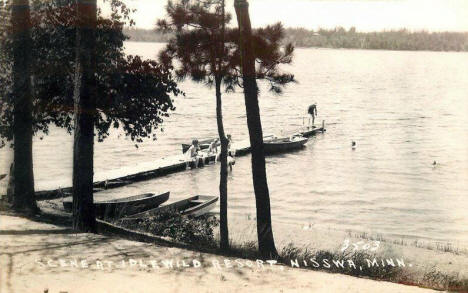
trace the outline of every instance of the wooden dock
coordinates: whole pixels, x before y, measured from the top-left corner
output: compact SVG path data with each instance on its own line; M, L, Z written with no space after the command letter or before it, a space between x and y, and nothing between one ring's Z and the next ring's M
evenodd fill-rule
M138 182L161 177L166 175L191 169L193 166L187 162L186 157L182 154L160 159L155 161L142 164L129 168L123 168L115 170L102 172L96 172L95 176L94 191L97 192L108 189L116 188ZM68 182L53 182L37 189L41 190L36 192L36 198L39 200L59 198L72 195L72 187L60 188L56 187L61 185L63 186L72 185ZM236 156L243 156L250 153L250 144L249 140L232 143L232 149L236 151ZM308 137L326 131L324 126L311 128L307 127L290 133L290 135L301 135ZM216 156L212 154L203 157L200 162L199 167L207 165L214 164ZM55 185L53 190L51 184Z

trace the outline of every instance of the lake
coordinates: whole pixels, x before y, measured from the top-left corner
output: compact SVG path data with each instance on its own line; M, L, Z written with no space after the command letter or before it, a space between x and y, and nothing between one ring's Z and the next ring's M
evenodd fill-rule
M283 68L295 74L298 83L288 86L281 96L268 92L265 84L261 85L260 105L264 132L280 134L301 126L309 104L316 102L318 107L318 123L325 119L327 132L311 139L304 150L266 158L272 209L273 224L283 222L342 230L349 230L393 236L468 243L468 77L468 53L456 53L318 49L296 49L294 65ZM117 130L105 143L97 143L95 150L95 166L97 171L128 167L182 152L180 143L217 134L214 89L188 81L180 84L187 96L175 98L176 111L165 121L156 141L146 141L137 148ZM170 190L172 201L194 194L218 194L219 165L175 174L99 194L97 198ZM34 146L35 177L37 186L61 178L71 183L72 165L72 137L57 129L52 129L51 134L42 139L36 138ZM255 215L255 205L250 166L250 156L237 158L233 171L229 175L229 213L240 216ZM225 128L236 142L248 138L243 93L239 92L223 95ZM126 42L126 52L153 58L164 44ZM5 173L8 167L8 159L2 159L0 173ZM351 149L351 141L357 141L356 149ZM8 156L5 149L0 151L2 158Z

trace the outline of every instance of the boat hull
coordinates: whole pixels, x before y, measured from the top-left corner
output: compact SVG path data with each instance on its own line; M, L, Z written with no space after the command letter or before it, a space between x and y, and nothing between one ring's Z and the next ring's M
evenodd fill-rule
M264 142L264 144L265 154L269 154L282 153L300 149L304 147L308 140L307 138L302 138L290 140L289 138L280 138L282 139L271 140L273 141Z
M162 213L170 211L179 211L182 215L189 216L198 217L208 212L215 207L218 197L216 196L212 196L198 195L189 198L156 208L137 214L126 217L122 220L130 220L142 219L156 216Z
M303 127L293 132L292 134L295 134L300 135L307 138L315 135L318 133L322 133L326 131L327 130L323 127L319 127L314 126L310 127Z
M118 218L127 216L143 212L154 208L167 201L169 198L170 192L166 192L161 194L157 195L150 193L119 199L99 202L94 203L95 207L96 217L104 219L113 218ZM71 213L72 207L72 201L64 201L63 204L65 210Z

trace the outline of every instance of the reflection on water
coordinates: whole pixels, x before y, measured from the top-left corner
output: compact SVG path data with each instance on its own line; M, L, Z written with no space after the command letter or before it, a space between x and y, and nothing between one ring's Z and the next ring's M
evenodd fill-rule
M342 230L349 229L378 233L468 242L468 117L468 53L406 52L311 49L297 49L294 65L287 69L295 74L299 83L288 87L281 97L262 90L260 102L263 126L266 133L281 133L301 126L308 104L318 102L318 121L325 120L329 131L310 140L305 149L298 152L266 158L274 222L312 223L316 226L331 227ZM104 143L96 144L95 161L96 170L108 170L150 162L154 159L180 153L180 143L216 134L215 105L214 90L188 81L181 85L188 97L175 99L177 110L164 124L164 132L158 134L158 141L146 141L137 150L132 142L115 134ZM202 169L184 172L102 193L98 197L126 196L144 192L171 191L171 201L195 194L218 194L218 166L209 166ZM72 155L72 138L58 129L42 141L36 140L34 147L35 173L37 184L58 178L71 178ZM250 168L250 156L237 158L233 172L229 174L229 209L232 214L254 214L255 210ZM247 131L243 97L240 93L224 94L224 109L225 127L235 140L247 139ZM147 43L127 43L127 52L152 57L162 45ZM1 170L7 170L7 160L1 159ZM353 140L358 144L355 150L350 147Z

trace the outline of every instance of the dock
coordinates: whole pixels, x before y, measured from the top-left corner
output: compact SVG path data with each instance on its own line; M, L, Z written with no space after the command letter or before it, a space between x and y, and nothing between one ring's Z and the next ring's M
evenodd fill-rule
M185 155L181 154L159 159L152 162L144 163L130 168L128 167L110 171L96 172L94 176L95 181L94 186L94 192L98 192L103 190L121 187L127 185L137 182L143 181L160 177L174 173L189 170L193 168L187 161ZM60 182L56 181L39 187L35 195L38 200L52 199L70 196L72 192L72 187L56 188L61 185L64 186L71 185L71 182ZM322 127L305 127L289 133L289 135L301 135L305 137L310 137L318 133L322 133L326 131L322 123ZM236 156L243 156L250 153L250 143L248 139L243 141L234 142L231 147L235 150ZM209 154L200 159L199 167L215 164L216 154Z

